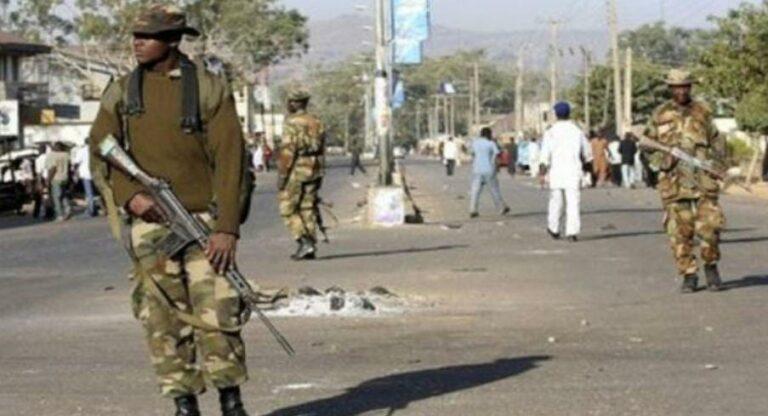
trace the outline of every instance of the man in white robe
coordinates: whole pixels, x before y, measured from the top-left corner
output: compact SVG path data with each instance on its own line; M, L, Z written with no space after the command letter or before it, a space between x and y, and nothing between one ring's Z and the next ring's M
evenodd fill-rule
M548 233L557 240L561 237L561 221L564 209L566 214L565 235L571 242L576 242L581 231L580 214L580 198L581 182L584 164L592 162L593 157L590 146L585 135L577 125L570 120L570 104L561 101L554 108L557 121L544 135L542 150L540 156L541 170L540 179L545 185L548 175L550 193L548 221Z

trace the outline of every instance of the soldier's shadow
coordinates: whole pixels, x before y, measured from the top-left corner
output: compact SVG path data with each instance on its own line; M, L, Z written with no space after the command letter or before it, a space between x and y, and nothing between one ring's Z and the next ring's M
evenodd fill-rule
M388 415L393 415L395 411L404 409L413 402L493 383L537 368L540 362L550 360L551 356L528 356L519 358L501 359L487 363L446 367L395 374L366 381L336 396L276 410L265 416L353 416L376 410L388 410Z
M747 276L741 279L732 281L728 281L723 283L723 287L725 290L729 290L746 288L758 286L768 286L768 276L764 275L756 275L752 276Z

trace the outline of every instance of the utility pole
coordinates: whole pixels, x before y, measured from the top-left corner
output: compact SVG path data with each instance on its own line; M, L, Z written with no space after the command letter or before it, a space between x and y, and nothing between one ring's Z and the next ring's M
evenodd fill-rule
M474 76L473 74L469 76L468 84L469 86L469 101L467 119L467 131L468 135L471 134L472 127L476 124L475 115L475 93Z
M624 109L625 113L624 118L625 132L631 130L633 122L633 110L632 106L633 94L633 52L632 48L627 48L626 53L626 62L624 84L625 82L624 99Z
M591 78L590 79L591 71L591 53L583 47L581 49L584 61L584 87L583 85L584 93L584 123L586 131L591 131L591 84L590 86Z
M364 72L362 78L363 82L365 83L364 104L364 127L365 135L364 144L365 148L370 148L373 144L373 139L371 117L371 91L372 85L369 78L368 74Z
M450 115L449 102L449 98L447 94L443 94L443 101L442 105L444 124L444 130L445 134L450 135Z
M558 92L559 55L559 38L558 40L559 27L563 22L554 19L549 21L551 34L550 55L550 104L553 105L557 102L559 93Z
M391 68L389 59L386 24L386 9L385 0L376 0L376 31L375 52L376 58L375 91L376 133L379 149L380 164L379 175L379 185L388 186L392 184L392 166L390 133L392 118L392 113L390 97L391 93L390 79L391 75Z
M450 99L450 135L455 138L456 128L455 130L456 125L456 121L455 100L455 96L451 96Z
M524 73L525 69L524 64L524 56L528 47L526 45L521 47L518 53L517 66L517 70L515 86L515 128L517 132L518 138L523 134L524 128L524 112L523 93Z
M473 66L473 74L474 82L473 84L475 89L474 94L474 104L475 124L479 124L482 122L481 117L481 95L480 72L479 65L476 61Z
M417 102L416 105L415 126L416 141L421 140L422 136L421 135L421 102Z
M435 102L434 103L434 133L433 137L439 136L440 132L440 96L438 95L434 95Z
M624 128L623 123L624 115L622 101L621 70L620 66L618 36L618 21L616 0L608 0L608 17L610 30L614 79L613 78L614 90L614 103L616 131L620 138L624 136Z

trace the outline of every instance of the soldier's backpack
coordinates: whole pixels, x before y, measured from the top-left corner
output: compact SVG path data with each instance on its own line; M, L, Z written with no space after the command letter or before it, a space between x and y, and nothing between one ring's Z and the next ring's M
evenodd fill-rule
M201 142L210 165L215 168L213 155L207 139L207 124L214 110L219 107L221 97L229 95L229 82L226 78L221 62L211 59L195 62L181 54L180 63L182 90L182 116L179 127L185 132L192 135ZM122 130L120 139L125 149L130 150L130 134L127 120L144 112L142 88L143 71L138 68L129 75L115 82L108 89L113 100L117 100L116 107ZM255 188L255 178L253 172L248 168L249 162L247 152L243 152L241 187L240 194L240 224L247 222L253 192ZM222 95L222 88L227 90Z

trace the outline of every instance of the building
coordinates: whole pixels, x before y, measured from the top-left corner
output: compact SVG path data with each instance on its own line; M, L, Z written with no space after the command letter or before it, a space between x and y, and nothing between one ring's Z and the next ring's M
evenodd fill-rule
M51 48L45 45L29 42L16 35L0 31L0 105L3 109L2 126L0 126L0 138L5 146L12 141L17 148L23 146L23 125L30 119L39 119L40 112L48 103L47 61L34 58L51 52Z

